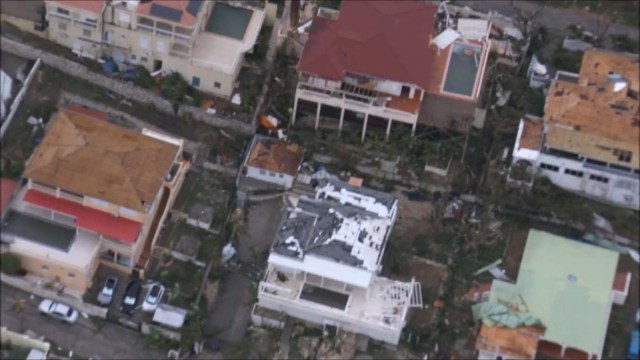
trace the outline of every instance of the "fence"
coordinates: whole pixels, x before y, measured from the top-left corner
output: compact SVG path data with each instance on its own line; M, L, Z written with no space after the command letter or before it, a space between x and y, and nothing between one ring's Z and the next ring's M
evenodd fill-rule
M66 294L58 294L58 292L44 288L38 284L30 282L22 278L4 274L0 274L0 282L7 285L14 287L20 290L34 294L40 297L52 299L52 300L64 303L83 313L105 319L108 309L85 303L79 299Z
M13 119L31 83L41 64L41 60L38 58L32 68L20 90L11 105L9 114L0 128L0 142Z
M128 99L134 99L139 102L152 104L158 110L171 115L175 115L173 103L151 91L123 81L89 70L86 66L64 58L7 38L2 36L0 44L3 50L28 59L41 59L44 64L57 69L70 75L104 87ZM233 129L244 134L251 134L251 125L243 122L210 114L199 108L187 105L180 105L178 112L179 117L189 114L195 119L216 127Z

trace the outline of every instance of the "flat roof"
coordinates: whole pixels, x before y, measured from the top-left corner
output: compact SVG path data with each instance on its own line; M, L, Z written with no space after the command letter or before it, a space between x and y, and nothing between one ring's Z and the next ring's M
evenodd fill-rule
M0 214L2 214L9 204L12 196L18 185L15 181L4 178L0 178Z
M10 210L3 224L3 231L12 234L21 238L33 241L41 245L65 252L68 252L74 240L76 230L71 227L62 225L49 221L20 213Z
M241 40L244 38L245 34L253 13L252 10L241 7L233 6L224 3L216 2L209 18L205 26L206 31L229 37L234 39Z
M59 4L90 12L99 15L106 4L106 0L54 0Z
M601 356L611 308L611 294L618 261L618 253L602 248L541 231L532 229L529 233L515 287L527 306L530 314L540 319L546 330L543 338L562 345L575 348ZM501 288L501 281L495 279L492 288L492 295Z
M42 12L44 9L44 1L40 0L31 0L27 1L21 0L4 0L0 2L0 13L16 17L34 22L41 22L44 18Z
M300 293L300 299L313 302L341 310L345 310L349 300L350 296L346 294L315 286L311 284L305 283Z
M304 150L297 144L289 143L273 138L256 135L253 144L246 161L246 166L254 167L277 173L284 173L292 176L296 176L304 158Z
M55 197L29 188L25 194L23 200L32 204L74 217L76 226L102 235L106 237L119 240L128 243L134 243L138 237L142 224L122 217L115 217L109 213L86 207L74 202Z
M519 149L522 148L539 151L542 146L544 132L544 128L543 123L541 118L532 117L525 115L522 120L523 128L522 134L520 138Z
M103 200L141 212L145 210L145 205L151 205L155 199L174 160L178 154L179 147L109 123L86 113L80 113L76 107L71 110L61 108L47 128L43 141L38 145L24 172L26 178L83 195Z
M352 205L374 213L381 217L389 217L396 206L397 202L397 198L392 194L379 191L370 188L359 186L355 186L337 179L321 179L316 189L316 199L324 199L337 201L341 203Z

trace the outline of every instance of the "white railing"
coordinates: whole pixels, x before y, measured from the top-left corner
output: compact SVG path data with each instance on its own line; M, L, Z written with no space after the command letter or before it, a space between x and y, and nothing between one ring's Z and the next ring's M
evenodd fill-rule
M138 23L136 29L142 30L144 32L153 33L154 31L154 27L153 27L146 25Z
M70 15L65 15L54 10L50 11L49 10L49 15L63 19L67 20L71 20L71 19Z
M80 24L91 28L94 29L98 28L97 27L97 23L87 22L80 20L76 20L78 19L74 20L74 25Z

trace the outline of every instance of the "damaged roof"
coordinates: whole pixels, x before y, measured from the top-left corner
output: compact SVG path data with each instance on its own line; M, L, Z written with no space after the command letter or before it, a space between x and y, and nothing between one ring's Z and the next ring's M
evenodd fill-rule
M304 157L304 152L303 148L296 144L286 142L273 138L256 135L251 149L246 161L246 166L254 167L277 173L284 173L292 176L296 176Z
M316 189L316 199L327 199L349 204L359 207L365 208L369 211L377 214L382 217L390 217L395 215L395 210L398 198L391 194L364 187L355 186L345 182L335 179L321 179Z
M638 83L640 75L640 64L638 56L593 49L584 53L578 81L553 80L545 106L546 142L550 147L574 153L597 160L638 169L640 165L640 120L638 92ZM629 152L629 156L620 156L625 152Z

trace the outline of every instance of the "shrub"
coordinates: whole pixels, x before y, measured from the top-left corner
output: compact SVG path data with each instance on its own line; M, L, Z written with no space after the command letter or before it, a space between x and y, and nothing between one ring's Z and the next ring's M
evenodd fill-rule
M414 247L416 256L417 255L423 257L427 255L429 249L428 248L427 242L424 236L420 236L416 236L413 242Z
M0 269L4 274L14 275L19 273L21 269L21 265L20 260L17 256L11 253L6 253L1 255L0 256Z
M149 72L144 66L138 65L136 69L137 76L133 79L134 84L141 87L149 89L153 88L155 84L153 77L151 76Z
M185 81L179 73L175 72L171 74L162 78L160 82L160 90L161 94L173 100L179 101L183 100L187 90L188 86L187 82Z

